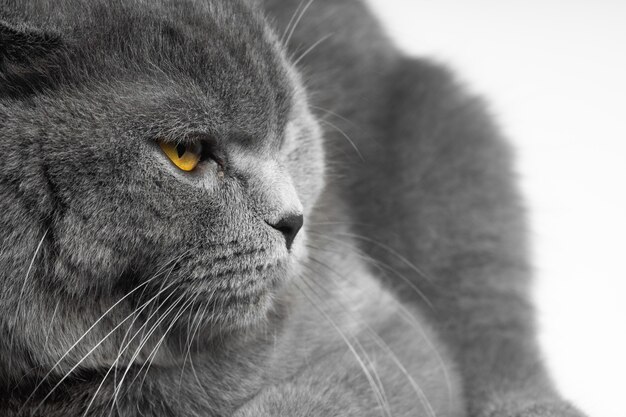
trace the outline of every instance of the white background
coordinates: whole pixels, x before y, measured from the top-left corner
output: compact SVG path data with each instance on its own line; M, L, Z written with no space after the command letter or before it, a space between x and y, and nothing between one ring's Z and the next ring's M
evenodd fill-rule
M614 0L506 0L369 0L391 35L403 49L413 55L428 56L454 67L471 90L487 96L499 121L517 149L519 174L531 213L536 273L535 293L541 327L540 337L552 372L562 392L592 417L626 417L626 244L626 1Z

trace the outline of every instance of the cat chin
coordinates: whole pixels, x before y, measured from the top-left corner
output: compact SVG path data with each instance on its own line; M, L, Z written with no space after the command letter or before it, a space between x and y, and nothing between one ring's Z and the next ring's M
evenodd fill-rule
M211 333L219 333L243 330L264 321L275 305L277 299L289 278L298 269L297 262L293 259L285 259L272 264L235 271L228 276L214 276L208 275L200 279L187 280L179 285L176 291L189 300L190 306L179 320L178 332L188 333L199 332L198 328L203 329ZM192 325L188 326L191 319Z

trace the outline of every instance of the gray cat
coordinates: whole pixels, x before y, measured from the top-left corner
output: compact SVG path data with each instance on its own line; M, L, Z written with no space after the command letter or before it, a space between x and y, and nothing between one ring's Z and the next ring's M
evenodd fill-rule
M0 266L0 416L395 416L573 417L581 415L555 392L538 355L529 300L524 217L511 176L511 153L478 99L464 93L447 70L429 62L406 58L393 47L363 3L356 0L251 0L157 1L1 0L0 5Z

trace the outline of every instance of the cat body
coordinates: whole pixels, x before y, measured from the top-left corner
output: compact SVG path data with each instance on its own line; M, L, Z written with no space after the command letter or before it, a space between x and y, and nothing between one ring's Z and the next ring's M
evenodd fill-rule
M0 415L15 416L297 416L578 416L551 387L536 350L528 296L523 214L511 179L509 151L478 100L464 93L447 71L428 62L405 58L390 44L363 3L353 0L303 2L286 0L151 2L7 1L0 2L0 141L7 157L0 168L0 270ZM184 173L160 149L168 144L202 148L197 169Z

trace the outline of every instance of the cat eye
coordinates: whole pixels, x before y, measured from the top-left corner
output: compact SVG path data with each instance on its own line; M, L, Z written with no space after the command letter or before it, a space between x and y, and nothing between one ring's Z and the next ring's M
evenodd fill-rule
M189 172L194 170L200 161L202 154L202 145L199 143L176 143L159 141L159 144L162 150L175 166L184 171Z

